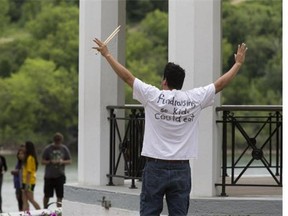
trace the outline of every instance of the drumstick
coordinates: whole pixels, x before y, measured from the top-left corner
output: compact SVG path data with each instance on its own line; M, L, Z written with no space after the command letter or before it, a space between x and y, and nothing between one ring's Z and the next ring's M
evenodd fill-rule
M111 41L109 40L112 40L116 34L120 31L120 27L122 26L119 25L107 38L104 42L105 46L106 45ZM96 54L97 56L97 53L100 51L97 51Z

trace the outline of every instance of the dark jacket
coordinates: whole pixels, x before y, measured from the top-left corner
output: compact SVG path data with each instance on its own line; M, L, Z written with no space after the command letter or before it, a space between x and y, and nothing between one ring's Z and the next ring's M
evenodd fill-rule
M1 154L0 157L0 175L4 174L3 173L4 170L6 172L8 170L6 161L5 156L4 158Z

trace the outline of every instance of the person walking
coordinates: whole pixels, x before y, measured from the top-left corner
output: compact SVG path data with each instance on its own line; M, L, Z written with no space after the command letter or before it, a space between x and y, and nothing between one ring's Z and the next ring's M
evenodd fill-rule
M15 166L15 169L11 171L12 176L13 174L13 179L15 191L16 197L18 204L18 209L19 211L23 211L23 207L22 192L22 167L24 162L25 156L25 146L23 145L21 145L17 153L17 162Z
M23 211L28 211L29 209L29 202L33 205L36 210L40 208L39 204L35 201L34 196L34 191L36 184L36 174L38 167L38 162L35 148L34 144L30 141L26 141L28 142L25 142L25 157L22 172L22 193L23 207Z
M57 207L62 207L62 200L64 196L64 185L66 181L65 166L72 163L71 156L69 149L62 143L64 139L63 135L57 132L53 138L53 143L45 147L42 154L42 165L45 165L44 184L44 195L43 202L44 208L48 208L49 204L49 200L53 195L55 189L57 200Z
M1 155L0 156L0 213L2 213L2 192L3 176L6 171L7 172L8 169L5 157Z
M237 52L235 55L235 62L228 72L217 79L214 83L184 91L181 90L185 77L185 70L178 65L170 62L165 66L162 83L161 82L162 90L146 83L137 78L127 69L116 60L109 51L105 43L96 38L93 40L97 46L93 47L105 58L117 75L133 89L133 98L137 100L144 106L145 112L145 128L143 144L141 155L147 159L145 165L142 175L142 188L140 196L140 215L145 216L160 215L163 208L163 198L165 194L169 215L176 216L187 215L189 207L190 194L191 188L191 171L189 159L197 157L198 133L198 124L201 111L205 108L213 104L215 95L227 86L236 75L244 62L247 49L245 42L238 46Z

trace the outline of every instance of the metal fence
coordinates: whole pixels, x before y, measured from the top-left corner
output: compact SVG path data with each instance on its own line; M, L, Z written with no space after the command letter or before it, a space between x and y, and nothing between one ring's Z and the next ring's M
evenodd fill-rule
M223 114L222 119L216 122L223 125L222 172L222 182L214 185L222 187L221 195L226 197L226 186L247 186L282 187L282 126L282 106L222 106L216 108L216 111ZM130 188L136 188L135 180L141 180L142 172L145 163L145 159L141 157L141 154L145 123L143 106L139 105L127 105L123 106L106 106L109 113L108 119L110 123L110 141L109 172L107 175L109 181L108 185L114 185L113 180L114 177L128 179L132 180ZM263 184L255 182L255 184L242 184L241 179L250 169L265 169L270 177L274 180L275 184ZM124 173L123 166L119 164L124 162Z
M123 106L106 106L109 111L110 131L110 157L109 174L107 174L109 181L108 185L113 185L113 177L118 177L126 179L131 179L131 188L136 188L135 180L140 180L142 175L142 170L144 166L145 160L141 157L142 143L143 143L144 127L145 120L144 119L144 108L139 105L127 105ZM118 174L122 172L118 170L121 159L124 161L124 174ZM124 132L121 133L119 125L122 124L124 127Z
M215 185L223 187L222 188L221 196L226 196L226 186L250 186L273 187L282 187L282 170L283 164L282 160L283 156L282 133L282 106L223 106L215 108L217 112L222 112L223 114L222 120L218 120L217 123L223 123L222 166L222 183ZM270 178L273 179L272 184L263 184L255 182L254 184L245 184L241 183L241 179L247 171L252 169L264 169Z

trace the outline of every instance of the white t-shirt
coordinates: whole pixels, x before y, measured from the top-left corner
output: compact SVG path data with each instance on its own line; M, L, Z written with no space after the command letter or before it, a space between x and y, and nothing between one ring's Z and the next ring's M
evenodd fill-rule
M172 160L184 160L197 157L198 151L198 123L201 110L213 104L215 95L215 87L213 83L204 87L196 88L187 91L177 90L160 90L153 86L147 84L136 78L133 85L133 98L139 101L145 107L145 129L142 152L141 155L154 158Z

